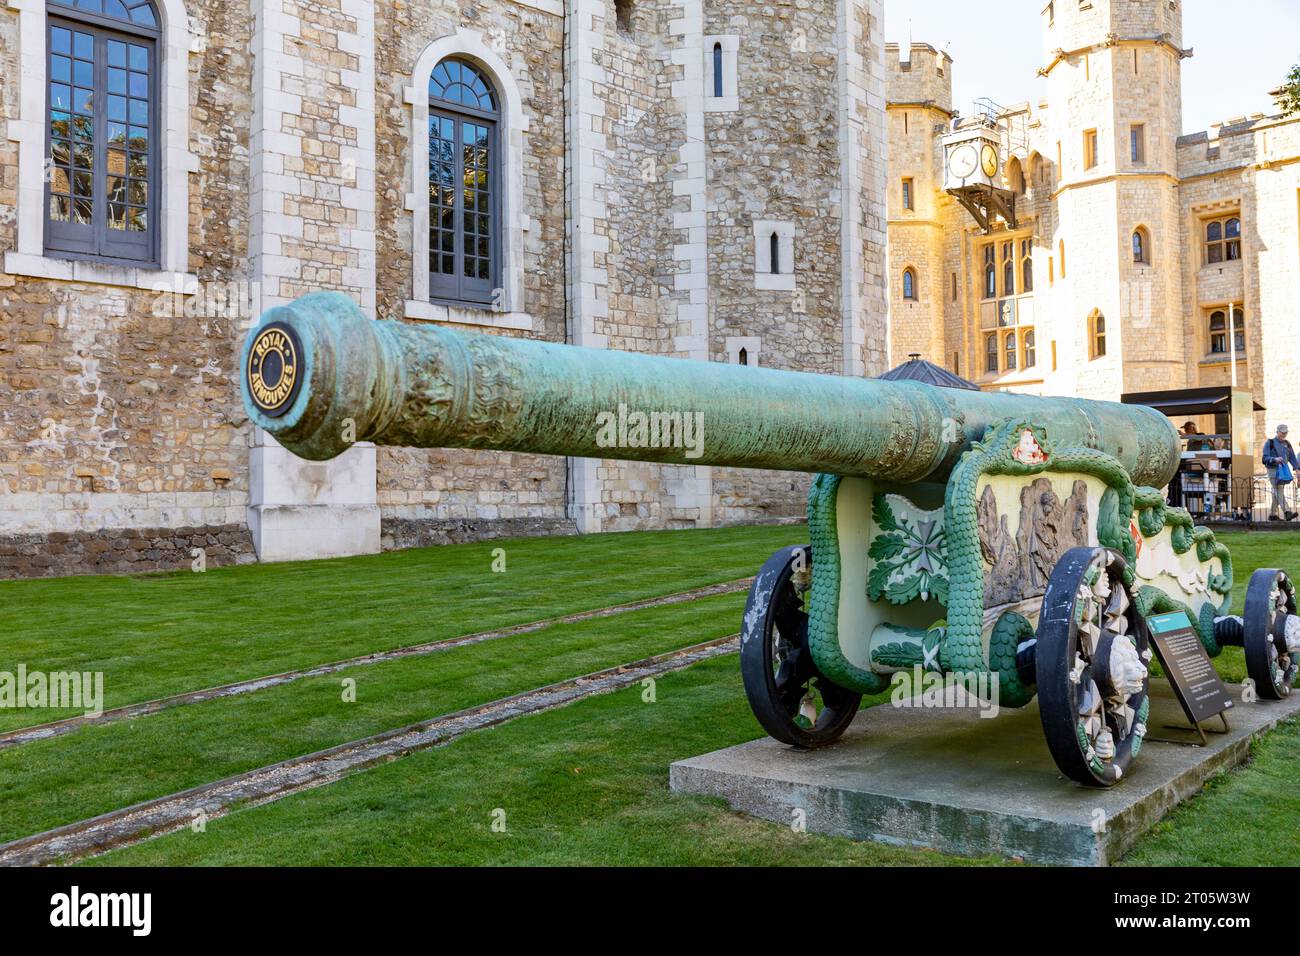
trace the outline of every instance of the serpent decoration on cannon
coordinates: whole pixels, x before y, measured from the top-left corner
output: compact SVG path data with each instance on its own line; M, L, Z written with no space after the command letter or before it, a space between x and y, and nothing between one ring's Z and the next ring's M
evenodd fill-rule
M1177 469L1180 445L1174 425L1153 409L1094 401L943 389L912 382L890 382L671 359L370 319L340 293L315 293L267 313L249 335L240 377L251 421L303 459L329 460L358 440L397 446L507 450L542 454L814 473L808 506L810 544L784 548L763 565L751 587L741 635L741 671L750 706L767 733L788 744L811 749L836 741L854 718L863 695L882 692L898 671L984 677L1002 706L1022 707L1037 695L1048 749L1064 774L1090 787L1115 785L1139 758L1149 714L1150 615L1183 611L1211 657L1230 644L1243 646L1250 676L1263 700L1289 695L1300 659L1300 622L1290 577L1278 570L1260 570L1250 581L1243 616L1228 617L1233 571L1228 549L1184 510L1168 507L1161 491ZM651 443L612 450L599 442L598 421L619 406L673 415L706 414L706 439L698 449Z

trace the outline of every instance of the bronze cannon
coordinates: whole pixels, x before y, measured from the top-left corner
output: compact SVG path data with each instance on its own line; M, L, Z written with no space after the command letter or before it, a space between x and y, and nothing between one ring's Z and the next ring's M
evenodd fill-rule
M688 361L369 319L342 294L317 293L268 312L249 334L240 381L250 419L296 455L320 461L339 455L357 440L399 446L506 450L542 454L814 473L808 504L809 544L783 548L764 565L751 588L742 628L741 670L756 718L773 737L802 748L835 741L854 718L863 695L883 692L900 673L958 679L1003 706L1021 707L1038 695L1047 744L1061 771L1083 784L1108 787L1122 778L1142 748L1150 706L1151 618L1184 620L1212 656L1226 644L1244 644L1250 675L1263 699L1289 695L1300 658L1300 625L1292 582L1279 570L1258 571L1251 582L1243 618L1228 618L1233 572L1228 550L1160 492L1177 470L1180 446L1173 424L1152 409L1103 402L942 389L931 386ZM612 443L604 429L620 407L640 410L663 434ZM653 440L680 436L683 417L702 423L698 442Z

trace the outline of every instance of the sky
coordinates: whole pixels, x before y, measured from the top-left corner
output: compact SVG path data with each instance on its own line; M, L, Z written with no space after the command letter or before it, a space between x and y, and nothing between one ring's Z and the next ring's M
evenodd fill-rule
M1278 87L1293 64L1300 60L1300 0L1183 0L1183 44L1196 50L1192 58L1182 61L1184 132L1202 131L1215 121L1260 112L1277 112L1269 91ZM999 0L995 3L975 3L968 0L884 0L886 40L906 45L911 40L947 50L954 60L954 108L970 116L972 101L985 96L1002 105L1036 100L1045 94L1045 82L1035 75L1042 64L1042 12L1047 0Z

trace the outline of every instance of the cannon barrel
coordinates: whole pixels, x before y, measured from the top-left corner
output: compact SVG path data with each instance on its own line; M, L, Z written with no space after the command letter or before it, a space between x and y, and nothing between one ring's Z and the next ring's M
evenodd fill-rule
M945 480L962 452L997 419L1024 418L1044 426L1055 444L1089 446L1117 457L1138 484L1165 486L1177 469L1180 447L1173 423L1150 408L1084 400L935 388L926 385L708 363L370 319L343 294L321 292L268 311L250 333L242 356L241 387L250 419L301 458L327 461L360 440L393 446L489 449L569 456L809 472L904 481Z

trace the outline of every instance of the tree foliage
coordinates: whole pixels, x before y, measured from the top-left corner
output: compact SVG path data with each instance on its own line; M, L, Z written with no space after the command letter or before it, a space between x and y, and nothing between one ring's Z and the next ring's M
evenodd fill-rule
M1274 91L1273 95L1284 117L1300 114L1300 64L1296 64L1290 71L1285 82L1279 89Z

